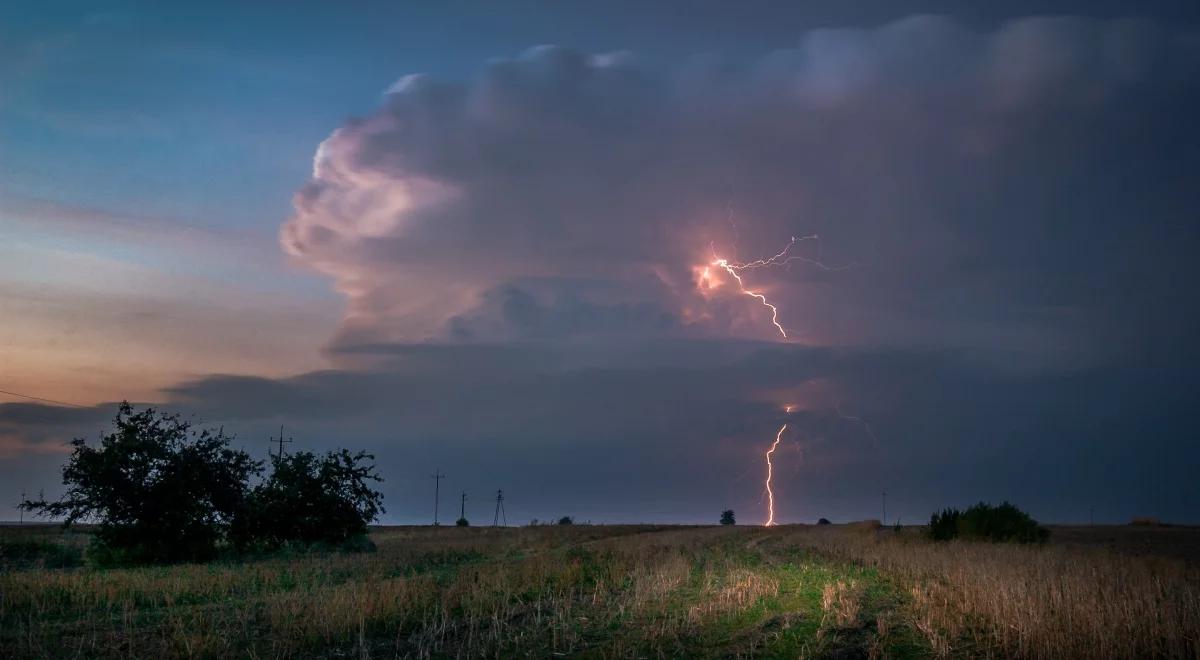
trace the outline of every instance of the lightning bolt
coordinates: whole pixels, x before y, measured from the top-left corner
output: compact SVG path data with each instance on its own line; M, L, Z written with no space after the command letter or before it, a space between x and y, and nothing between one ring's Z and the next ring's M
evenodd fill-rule
M758 300L760 304L771 310L771 321L783 338L788 339L787 332L780 322L778 308L766 298L762 292L747 288L739 271L778 266L787 266L796 261L808 264L829 272L844 270L857 266L854 262L841 266L830 266L819 260L791 253L798 242L815 241L820 248L820 237L815 234L798 238L793 236L787 246L778 253L768 258L745 262L732 261L718 256L714 245L710 243L713 260L704 270L702 278L706 281L710 279L710 268L715 267L720 268L730 275L737 283L740 293Z
M783 424L778 432L775 440L765 454L767 469L767 475L765 483L768 497L768 518L764 525L768 527L775 525L774 518L774 494L771 486L773 473L773 466L771 460L771 456L781 442L782 433L787 429L787 424Z

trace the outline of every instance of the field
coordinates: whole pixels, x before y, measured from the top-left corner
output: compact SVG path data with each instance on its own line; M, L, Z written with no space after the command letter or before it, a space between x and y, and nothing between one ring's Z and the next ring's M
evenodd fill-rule
M926 541L915 527L896 531L863 525L752 527L559 526L511 528L379 528L372 533L378 551L359 554L297 554L244 562L101 570L77 567L87 533L64 535L53 527L0 527L0 655L7 657L701 657L1200 657L1200 568L1194 560L1200 532L1193 528L1063 528L1043 547Z

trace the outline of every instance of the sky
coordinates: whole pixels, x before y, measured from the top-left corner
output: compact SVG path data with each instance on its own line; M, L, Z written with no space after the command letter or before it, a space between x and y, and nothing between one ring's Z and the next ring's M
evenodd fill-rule
M179 413L237 435L234 443L262 459L282 423L294 449L365 448L377 457L389 524L431 521L435 470L443 472L441 516L450 520L463 491L471 521L490 523L499 488L510 524L569 515L594 522L712 522L729 507L744 524L764 521L768 448L777 522L880 518L886 490L888 522L920 523L942 507L1011 500L1045 522L1125 522L1136 515L1200 524L1198 410L1200 227L1200 6L1186 2L888 2L736 3L255 3L11 2L0 6L0 391L0 519L15 518L20 492L56 494L71 437L98 438L123 400Z

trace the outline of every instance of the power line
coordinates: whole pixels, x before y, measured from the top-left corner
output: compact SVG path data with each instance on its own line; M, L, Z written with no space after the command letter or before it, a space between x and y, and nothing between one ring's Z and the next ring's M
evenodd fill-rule
M8 395L41 402L78 408L89 408L90 406L82 405L63 401L23 394L5 390L0 390L0 394Z

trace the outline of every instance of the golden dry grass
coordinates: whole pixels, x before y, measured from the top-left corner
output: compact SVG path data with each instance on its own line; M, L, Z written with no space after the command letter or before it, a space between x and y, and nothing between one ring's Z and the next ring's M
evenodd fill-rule
M514 655L612 657L817 657L825 655L884 657L1199 657L1200 581L1196 567L1176 559L1128 556L1079 546L1022 546L932 542L862 524L842 527L545 527L510 529L391 528L374 533L378 552L358 555L322 554L281 557L252 562L125 569L29 569L0 571L0 655L7 657L509 657Z

